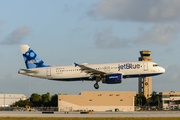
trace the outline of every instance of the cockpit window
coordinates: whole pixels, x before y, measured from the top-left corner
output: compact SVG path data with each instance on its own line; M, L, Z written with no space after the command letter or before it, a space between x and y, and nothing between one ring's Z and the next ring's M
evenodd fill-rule
M153 63L153 67L156 67L160 65L154 64Z

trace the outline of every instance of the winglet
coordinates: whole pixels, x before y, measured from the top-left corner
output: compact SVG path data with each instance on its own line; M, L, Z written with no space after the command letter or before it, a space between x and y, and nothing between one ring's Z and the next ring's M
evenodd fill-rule
M78 64L74 62L75 67L79 65L80 64Z

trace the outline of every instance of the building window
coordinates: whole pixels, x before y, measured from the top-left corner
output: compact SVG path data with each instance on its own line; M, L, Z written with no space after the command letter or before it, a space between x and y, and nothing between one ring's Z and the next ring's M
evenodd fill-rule
M113 96L113 94L109 94L109 96Z
M61 99L58 100L61 101Z
M102 96L102 94L98 94L98 96Z
M180 95L173 95L173 97L180 97Z
M120 96L120 94L115 95L118 96Z
M170 95L162 95L162 98L170 98Z
M169 100L164 100L165 105L166 104L169 104Z
M123 101L123 99L120 99L120 101Z
M89 99L89 101L92 101L92 99Z

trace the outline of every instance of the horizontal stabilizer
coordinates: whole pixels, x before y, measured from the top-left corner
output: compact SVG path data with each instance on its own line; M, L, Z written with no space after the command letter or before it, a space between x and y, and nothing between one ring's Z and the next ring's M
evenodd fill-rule
M25 69L21 69L21 70L26 72L27 73L38 73L38 71L36 70Z

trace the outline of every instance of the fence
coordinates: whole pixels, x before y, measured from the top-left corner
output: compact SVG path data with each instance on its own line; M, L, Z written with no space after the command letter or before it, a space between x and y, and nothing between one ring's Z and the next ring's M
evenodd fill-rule
M139 110L143 111L156 110L180 110L180 106L179 108L176 104L175 106L171 106L167 108L164 108L156 106L140 106L142 107L135 106L135 109L133 109L139 111Z
M0 111L58 111L58 107L25 107L27 108L23 107L0 107Z

